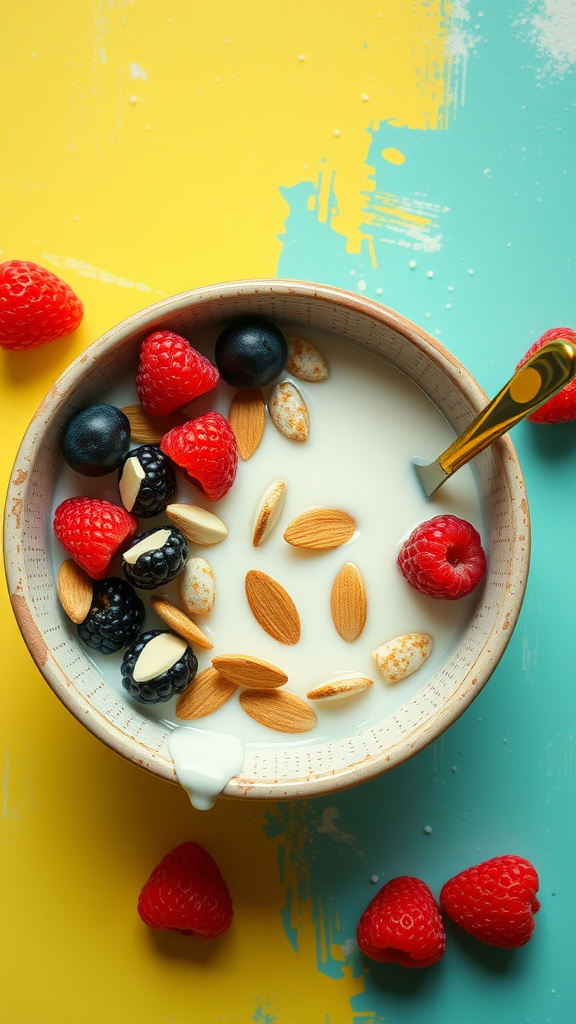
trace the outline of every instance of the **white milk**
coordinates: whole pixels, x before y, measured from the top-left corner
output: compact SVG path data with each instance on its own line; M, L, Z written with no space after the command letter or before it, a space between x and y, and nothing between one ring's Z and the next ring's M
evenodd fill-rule
M171 501L188 502L215 511L228 527L229 537L217 546L190 549L203 555L212 564L216 581L216 602L211 616L197 620L214 644L214 651L195 650L201 672L216 654L247 653L276 664L288 674L287 689L303 697L310 689L338 674L353 671L372 678L374 685L356 696L326 703L314 702L319 724L308 733L287 736L256 723L239 707L238 692L210 717L183 725L175 717L175 700L149 708L138 704L138 710L178 728L169 742L177 774L197 806L207 806L242 767L241 749L300 746L353 735L391 714L413 696L444 662L474 612L475 595L458 601L438 601L421 596L406 583L395 564L400 544L417 524L440 513L452 513L470 521L482 533L482 517L478 494L470 467L465 467L428 502L423 497L411 462L415 456L431 462L455 437L438 410L410 380L377 357L346 341L313 329L280 325L286 333L302 334L317 345L330 367L328 380L310 385L284 374L278 379L292 379L306 400L310 418L310 435L305 443L290 442L277 432L268 416L261 444L249 462L239 461L237 478L227 497L214 504L178 474L178 494ZM283 646L267 635L253 617L245 597L244 580L249 569L260 569L278 581L293 598L301 619L301 640L294 646ZM309 552L293 548L282 539L285 528L298 513L315 506L335 507L351 514L358 527L351 542L330 552ZM369 607L364 631L354 643L347 643L337 634L330 613L330 594L337 572L348 560L355 563L364 577ZM435 640L432 655L420 670L392 687L381 681L370 652L398 634L427 631ZM278 525L258 549L251 544L254 517L261 496L275 478L286 481L286 502ZM64 465L54 500L54 509L66 496L98 496L120 503L115 474L96 480L76 474ZM221 383L216 390L191 403L191 418L214 408L227 416L235 390ZM104 658L84 647L85 653L114 688L122 692L119 668L123 653ZM138 401L132 375L97 398L119 407ZM190 342L211 358L217 329L190 336ZM149 607L150 592L139 592L147 608L145 628L166 628ZM166 522L165 515L140 520L139 533ZM177 581L156 591L180 604ZM51 539L55 570L65 556L56 539ZM123 576L116 559L110 573ZM266 399L273 388L264 389Z

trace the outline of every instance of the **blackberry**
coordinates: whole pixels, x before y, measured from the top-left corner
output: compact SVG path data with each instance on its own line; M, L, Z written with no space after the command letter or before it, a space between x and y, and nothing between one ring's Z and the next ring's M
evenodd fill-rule
M187 542L183 534L177 528L163 527L156 527L138 536L122 555L122 567L127 579L132 585L141 589L152 590L173 580L182 572L188 559L189 551Z
M144 620L144 605L131 586L120 578L110 577L103 580L94 582L91 608L85 619L78 626L78 632L81 640L88 646L104 654L111 654L132 643L138 635Z
M134 700L144 704L154 704L167 701L174 695L182 693L194 678L198 667L197 659L192 650L182 638L164 630L151 630L141 634L133 645L125 652L121 668L123 686Z
M176 478L172 464L157 445L143 445L127 453L119 469L118 480L121 499L126 510L140 517L150 517L164 511L176 489Z

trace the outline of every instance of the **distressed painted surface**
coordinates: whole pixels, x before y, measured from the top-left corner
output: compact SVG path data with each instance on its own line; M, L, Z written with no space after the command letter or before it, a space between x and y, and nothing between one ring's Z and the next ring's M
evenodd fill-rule
M574 324L575 138L573 115L573 5L567 0L357 2L257 0L208 4L170 0L23 0L2 6L5 74L12 98L2 125L3 256L34 259L64 275L86 303L86 317L77 334L28 356L0 354L4 442L0 456L6 481L19 440L38 402L71 358L114 323L156 298L210 281L274 274L324 281L377 298L430 329L494 393L527 347L547 326ZM534 530L532 570L522 616L503 661L476 703L442 740L397 770L356 790L316 801L251 807L226 801L208 815L192 812L183 793L128 765L97 742L57 704L29 658L7 609L3 611L5 672L4 703L3 874L10 928L3 931L1 1020L9 1024L217 1024L380 1024L385 1020L413 1024L568 1022L576 994L572 968L575 835L572 748L574 700L573 635L576 559L571 538L576 494L576 429L521 426L513 433L527 481ZM422 875L436 893L447 876L480 859L506 851L531 857L541 873L542 905L533 941L516 953L488 949L450 929L445 960L427 972L405 972L363 961L354 946L354 925L379 883L398 873ZM133 910L140 886L165 850L189 837L207 845L229 882L235 905L235 927L218 943L207 946L144 930ZM33 956L35 986L26 984Z

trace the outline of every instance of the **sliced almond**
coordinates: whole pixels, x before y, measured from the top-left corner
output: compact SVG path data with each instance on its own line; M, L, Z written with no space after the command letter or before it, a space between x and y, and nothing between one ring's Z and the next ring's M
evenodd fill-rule
M215 545L225 540L228 535L228 530L224 523L212 512L201 507L187 504L172 504L167 506L166 511L167 516L172 522L184 535L190 541L198 545Z
M288 733L299 733L309 731L317 724L317 716L313 709L303 700L291 692L272 690L251 690L242 692L239 699L241 705L248 715L261 724L278 731Z
M138 559L143 555L162 548L168 541L172 533L171 529L163 528L157 528L141 540L136 542L124 552L122 559L130 565L135 565Z
M280 433L290 440L302 442L307 439L309 431L309 416L305 401L300 393L293 383L288 380L277 385L273 391L269 403L269 410L272 421Z
M149 600L153 608L162 620L166 624L189 643L205 649L212 649L214 645L200 628L183 612L179 608L163 598L153 597Z
M79 624L83 622L90 611L93 595L93 582L84 571L72 560L66 560L60 566L58 574L58 592L61 603L67 615L74 623Z
M285 369L291 374L305 381L312 382L319 382L325 380L328 376L328 369L325 361L316 347L309 341L299 336L292 336L287 339L288 343L288 357Z
M372 680L362 675L348 675L350 676L335 677L316 687L307 693L308 700L331 700L343 698L359 693L373 685Z
M176 705L176 715L179 719L192 720L204 717L214 712L228 700L237 689L236 684L224 679L213 667L209 667L199 674L192 683L180 696Z
M287 682L288 676L281 669L270 663L248 655L236 654L219 655L211 660L215 669L227 679L237 684L254 688L273 688L282 686Z
M182 638L167 632L162 632L154 636L146 645L136 660L133 670L133 677L135 682L146 682L166 672L179 661L186 650L188 645Z
M127 511L131 512L138 498L142 481L146 478L146 473L137 456L132 456L126 460L122 469L122 474L119 480L119 490L122 503Z
M213 570L208 561L200 556L190 556L183 572L179 577L180 593L182 600L190 614L198 616L208 616L212 611L215 598L215 582Z
M331 608L332 618L337 631L346 642L353 642L359 637L363 630L366 621L367 609L366 589L362 575L355 564L349 561L342 568L336 576L331 593Z
M262 544L279 520L284 504L285 499L286 485L283 480L275 480L261 498L256 517L253 533L252 544L256 547Z
M266 411L264 399L261 391L257 389L251 390L241 390L236 393L231 404L228 419L236 439L239 455L245 461L251 458L259 445L264 431Z
M353 536L356 526L354 519L346 513L339 510L328 508L316 508L303 512L291 521L284 534L284 538L291 546L315 550L330 550L348 542Z
M432 652L433 642L431 635L423 633L410 633L395 638L375 650L372 655L377 666L385 681L389 683L395 683L402 680L420 668Z
M245 583L246 596L251 610L258 623L272 638L285 645L295 645L300 638L300 619L297 609L289 595L279 583L271 577L258 570L251 570L246 574Z
M154 417L147 415L141 405L137 404L124 407L121 411L127 416L130 424L130 433L132 440L142 444L159 444L165 434L175 427L185 423L187 418L183 414L173 413L165 417Z

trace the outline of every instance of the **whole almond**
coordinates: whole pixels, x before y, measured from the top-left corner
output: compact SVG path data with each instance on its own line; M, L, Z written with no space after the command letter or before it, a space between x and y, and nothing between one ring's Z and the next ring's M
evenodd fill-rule
M303 512L292 520L284 533L284 538L291 546L315 550L330 550L348 542L353 536L356 526L354 519L346 513L339 510L328 508L316 508Z
M426 660L432 651L433 641L430 635L423 633L411 633L394 638L374 651L373 658L384 680L389 683L395 683L402 680L417 670Z
M206 559L201 556L190 556L183 572L179 577L180 593L183 602L191 615L206 616L210 614L213 608L215 597L215 580L212 568Z
M209 667L196 677L192 683L180 696L176 705L176 716L183 720L191 720L204 717L214 712L228 700L237 689L236 684L224 679L213 667Z
M243 461L249 460L257 449L261 441L265 425L266 410L263 396L261 391L256 389L238 391L234 397L230 407L228 419L236 440L239 454Z
M186 422L186 416L179 413L173 413L165 417L152 417L145 413L141 405L137 404L124 407L121 411L127 416L130 424L130 434L132 440L142 444L159 444L165 434L175 427Z
M353 642L359 637L363 630L366 621L367 609L366 589L362 575L355 564L349 561L342 568L336 576L331 593L331 608L332 618L337 631L346 642Z
M285 499L286 485L283 480L276 480L267 489L260 501L255 520L252 542L255 547L261 545L266 538L271 533L278 521L283 508Z
M313 709L303 700L291 692L272 690L251 690L242 692L239 699L241 706L251 717L261 724L278 731L288 733L299 733L309 731L317 724L317 716Z
M198 506L176 503L167 506L166 513L168 517L187 539L196 544L206 546L221 543L228 535L228 529L215 513Z
M65 560L60 566L58 574L58 592L61 603L67 615L74 623L79 624L83 622L90 611L93 595L93 582L74 560Z
M347 676L335 677L316 687L307 693L308 700L333 700L348 697L363 691L373 685L372 680L360 674L356 675L352 674Z
M288 594L278 582L266 574L258 570L251 570L246 574L245 583L246 595L251 611L260 625L272 638L285 645L295 645L300 638L300 620L298 612L294 603Z
M275 386L270 398L269 405L270 416L275 426L282 435L290 440L302 442L307 439L309 431L309 416L305 401L300 393L293 383L289 381L285 381Z
M270 663L248 655L236 654L219 655L212 659L213 666L225 678L237 684L254 688L273 688L282 686L287 682L288 676L281 669Z
M285 369L291 374L306 382L319 382L325 380L328 376L328 369L325 361L316 347L309 341L299 336L292 336L287 339L288 343L288 357Z
M157 597L151 597L150 601L151 605L158 615L167 625L191 644L196 645L204 649L212 649L214 645L200 628L183 612L176 606L165 599Z

